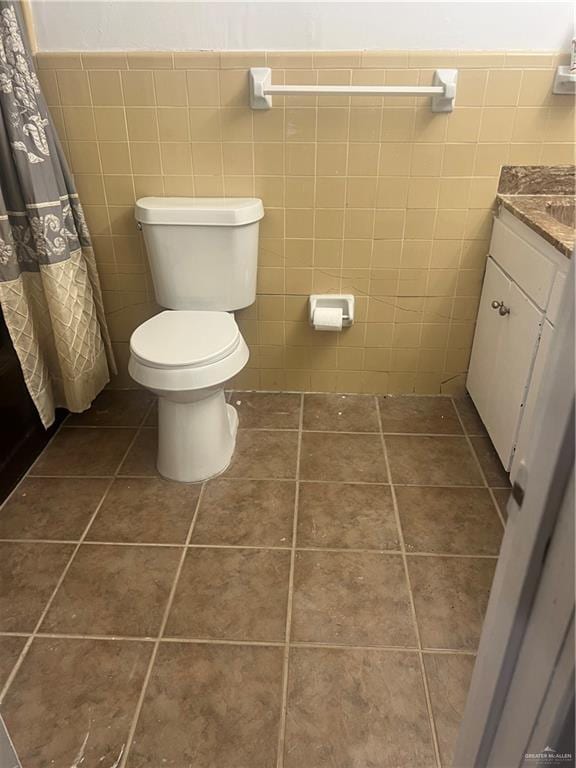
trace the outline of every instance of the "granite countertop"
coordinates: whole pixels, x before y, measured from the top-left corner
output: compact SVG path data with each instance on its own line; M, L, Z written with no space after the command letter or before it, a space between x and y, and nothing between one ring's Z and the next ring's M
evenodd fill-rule
M576 238L576 166L506 166L502 168L498 189L497 202L540 235L567 257L571 257Z

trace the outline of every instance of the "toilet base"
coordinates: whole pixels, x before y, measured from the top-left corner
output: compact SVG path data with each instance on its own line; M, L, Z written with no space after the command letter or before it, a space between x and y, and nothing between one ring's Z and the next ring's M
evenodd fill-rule
M226 403L223 388L217 388L207 393L204 391L201 398L186 402L180 402L159 396L158 409L158 450L157 467L160 474L167 479L189 483L200 482L222 473L230 464L234 451L238 426L238 416L234 407Z

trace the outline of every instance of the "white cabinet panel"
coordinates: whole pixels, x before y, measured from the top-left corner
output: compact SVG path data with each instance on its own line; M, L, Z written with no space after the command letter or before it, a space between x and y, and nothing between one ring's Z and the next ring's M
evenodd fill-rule
M508 305L511 282L501 269L496 265L492 258L488 258L479 308L467 380L467 388L488 431L488 419L491 414L495 385L497 361L499 356L499 348L502 343L503 319L490 305L493 300L502 301Z
M532 375L521 422L515 451L510 472L511 482L515 481L521 461L525 459L532 434L535 418L535 411L536 403L546 368L546 363L554 332L553 326L546 319L543 325L540 341L534 364Z
M567 274L559 270L556 274L551 293L546 315L546 319L549 320L552 325L556 325L558 318L558 313L562 297L566 283Z
M494 225L490 248L490 254L497 263L530 297L540 308L545 309L548 302L556 271L556 265L501 221L496 218Z
M539 338L543 318L543 314L535 305L507 276L493 260L489 257L486 272L467 382L467 387L505 468L509 469ZM501 302L510 312L503 315L491 306L494 301Z

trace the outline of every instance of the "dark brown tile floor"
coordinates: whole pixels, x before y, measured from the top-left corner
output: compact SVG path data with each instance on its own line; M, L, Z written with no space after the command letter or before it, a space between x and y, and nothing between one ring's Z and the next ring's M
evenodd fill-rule
M155 467L155 408L145 392L104 392L89 413L69 419L0 511L0 709L24 766L103 765L119 768L185 768L348 768L372 765L387 768L449 768L502 534L508 482L469 399L450 398L231 393L241 420L237 448L231 467L220 477L200 485L179 485L158 477Z

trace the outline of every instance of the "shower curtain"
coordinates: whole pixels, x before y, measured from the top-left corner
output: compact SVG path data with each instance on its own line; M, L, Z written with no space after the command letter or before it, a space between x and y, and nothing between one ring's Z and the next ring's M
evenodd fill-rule
M45 103L26 43L18 3L0 0L0 305L30 393L45 427L52 425L58 405L77 412L86 409L116 370L105 319L100 286L90 237L73 181Z

